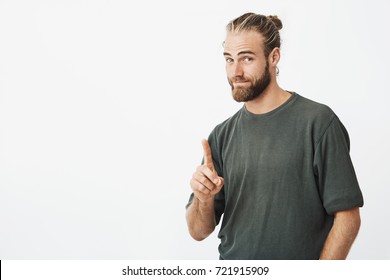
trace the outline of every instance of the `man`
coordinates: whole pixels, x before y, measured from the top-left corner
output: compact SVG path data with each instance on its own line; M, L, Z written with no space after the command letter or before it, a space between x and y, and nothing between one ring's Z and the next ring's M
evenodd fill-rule
M245 104L237 113L216 127L211 133L208 140L202 141L204 153L203 163L196 169L190 183L193 192L187 205L186 219L191 236L197 240L202 240L211 234L223 215L219 237L221 241L219 248L220 259L345 259L359 230L360 224L359 207L363 206L363 199L349 154L349 139L347 131L332 110L326 106L307 99L296 93L283 90L277 83L277 67L280 57L280 38L279 31L283 26L277 17L247 13L230 22L227 26L227 35L224 44L224 54L228 79L232 89L233 99Z

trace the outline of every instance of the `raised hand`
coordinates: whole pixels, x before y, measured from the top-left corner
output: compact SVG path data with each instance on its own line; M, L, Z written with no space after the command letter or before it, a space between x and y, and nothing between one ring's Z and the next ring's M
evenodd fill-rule
M191 179L190 184L195 196L202 202L205 202L213 198L221 189L224 184L224 179L218 176L213 164L211 150L208 141L204 139L202 142L204 157L204 162L202 165L198 166Z

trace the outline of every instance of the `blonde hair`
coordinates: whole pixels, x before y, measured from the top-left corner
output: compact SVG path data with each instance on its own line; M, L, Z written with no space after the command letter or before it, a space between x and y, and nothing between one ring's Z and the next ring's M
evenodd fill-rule
M229 22L226 28L228 32L232 32L255 31L261 34L264 38L264 55L267 57L274 48L276 47L280 48L281 42L279 31L283 26L281 20L276 16L265 16L260 14L250 13L246 13L235 19Z

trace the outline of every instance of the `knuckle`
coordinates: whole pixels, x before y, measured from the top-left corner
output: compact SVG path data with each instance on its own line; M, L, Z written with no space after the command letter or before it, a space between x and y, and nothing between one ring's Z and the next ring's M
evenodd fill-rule
M202 193L205 194L209 194L210 192L206 187L202 186L200 188Z
M204 186L206 184L208 180L207 179L207 178L203 176L204 177L201 177L200 181Z
M210 190L206 188L205 187L203 193L207 195L211 194L210 193Z

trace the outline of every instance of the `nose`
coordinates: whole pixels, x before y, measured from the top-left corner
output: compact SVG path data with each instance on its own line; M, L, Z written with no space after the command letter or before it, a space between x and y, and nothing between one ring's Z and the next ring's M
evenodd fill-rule
M234 73L233 73L235 77L239 76L243 76L243 70L241 65L239 65L241 64L236 62L234 66L233 65L234 69Z

